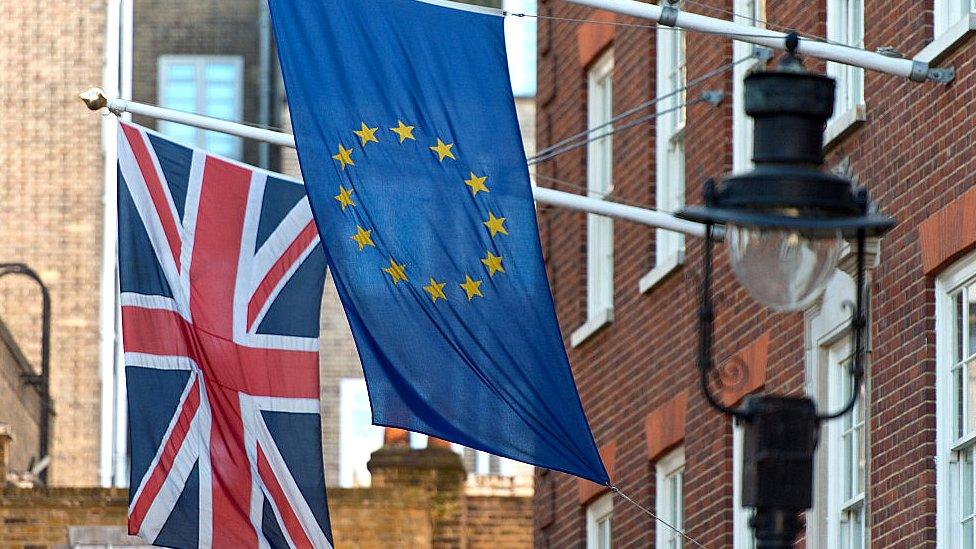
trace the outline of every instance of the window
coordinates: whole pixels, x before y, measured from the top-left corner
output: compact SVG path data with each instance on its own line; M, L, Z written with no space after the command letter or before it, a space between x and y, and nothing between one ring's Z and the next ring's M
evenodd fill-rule
M868 502L866 489L868 448L867 417L869 392L865 388L869 378L869 364L864 364L866 376L854 408L846 414L823 425L816 456L815 481L815 503L807 519L807 546L846 549L862 549L868 546L867 531ZM847 304L856 298L854 279L846 272L837 270L829 281L821 299L810 306L805 315L805 332L807 352L807 392L814 396L822 410L837 410L843 408L850 399L852 389L850 371L852 356L850 324L851 312Z
M158 66L159 102L162 107L199 114L232 121L241 121L243 114L243 59L238 56L173 56L160 56ZM242 156L242 140L237 137L161 120L158 128L162 133L188 145L204 148L213 153L239 160Z
M656 208L664 212L673 212L684 206L685 178L685 153L684 132L686 116L686 54L685 31L659 25L657 33L657 64L656 69L657 93L655 133L656 141L656 171L655 186ZM684 260L684 237L682 233L657 229L655 233L655 266L640 282L640 291L644 292L655 285Z
M941 547L974 547L974 541L974 455L976 448L976 256L972 254L937 280L936 326L937 356L937 512L938 516L937 545Z
M828 455L826 469L828 473L827 501L828 537L831 546L843 549L862 549L866 546L865 535L865 428L864 413L866 393L862 384L857 402L850 412L826 425ZM846 333L828 348L826 358L829 410L841 409L850 398L852 387L850 371L852 360L849 337Z
M768 55L769 50L756 45L733 40L733 60L736 64L733 69L733 171L746 170L752 166L753 140L753 120L746 115L744 108L744 78L762 64ZM734 21L741 24L747 24L761 28L765 28L765 0L734 0ZM738 62L746 58L750 60Z
M684 529L683 496L683 478L685 459L683 448L678 448L658 460L656 464L656 515L672 527L656 522L656 547L663 549L679 549L683 547L683 538L681 533Z
M741 505L742 495L743 445L743 428L738 420L733 420L732 436L733 440L733 504L734 508L733 525L733 549L755 549L756 545L752 529L749 525L749 521L755 511Z
M864 69L840 63L827 62L827 74L836 79L834 115L828 123L827 132L827 141L842 134L856 123L864 120ZM863 0L827 0L827 36L828 40L849 45L858 48L864 48L864 7Z
M588 74L588 128L592 141L588 142L587 157L587 177L588 197L603 198L612 190L613 163L612 144L612 120L613 53L611 49L594 63ZM613 222L611 218L592 214L587 214L587 322L571 335L571 345L576 346L601 327L612 321L613 301Z
M958 22L963 19L970 13L976 11L976 0L934 0L934 33L936 38L945 33Z
M591 503L586 509L587 549L611 549L612 498L612 494L608 493Z
M383 443L383 429L373 425L365 378L343 378L340 383L340 402L339 465L339 484L343 487L369 486L370 482L370 474L367 468L367 463L372 452L381 447Z

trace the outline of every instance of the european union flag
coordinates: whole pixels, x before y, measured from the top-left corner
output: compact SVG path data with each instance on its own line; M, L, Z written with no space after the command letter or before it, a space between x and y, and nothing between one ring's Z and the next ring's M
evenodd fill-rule
M300 161L312 208L364 369L375 423L425 433L477 449L605 483L609 480L582 410L557 323L542 256L529 178L510 86L500 11L432 0L271 0L270 5Z

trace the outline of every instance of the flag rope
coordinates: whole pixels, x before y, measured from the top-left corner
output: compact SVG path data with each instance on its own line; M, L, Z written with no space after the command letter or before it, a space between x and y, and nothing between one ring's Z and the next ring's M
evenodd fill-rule
M662 524L689 541L702 549L707 549L707 547L695 539L690 536L685 532L668 522L658 516L649 509L638 503L623 492L616 486L612 484L608 484L609 489L652 518L656 521Z
M594 127L570 136L544 148L528 159L530 165L546 160L564 151L556 152L556 150L568 145L596 131L648 108L663 100L691 89L720 74L730 71L737 65L754 58L752 54L726 64L705 73L682 86L666 94L649 100L632 107L613 117L606 122ZM598 139L603 136L597 136L586 139L582 144Z

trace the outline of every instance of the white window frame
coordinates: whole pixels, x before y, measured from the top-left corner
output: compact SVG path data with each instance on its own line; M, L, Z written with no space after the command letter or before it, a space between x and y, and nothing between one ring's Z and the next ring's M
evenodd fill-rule
M828 146L851 131L866 120L865 89L865 69L847 64L827 62L827 74L836 79L837 84L835 96L834 114L828 122L825 131L825 146ZM827 39L859 48L864 48L864 0L827 0Z
M234 115L231 121L239 121L243 120L244 72L244 56L226 55L163 55L158 58L157 69L157 99L160 106L166 106L165 94L168 80L168 68L173 65L180 64L194 65L195 83L197 92L195 108L193 112L199 114L206 114L206 101L205 92L207 85L204 68L209 64L216 62L233 64L235 71L235 78L234 87L236 91L234 102ZM209 131L194 127L194 142L186 144L197 147L207 149L206 137ZM241 160L243 153L243 142L242 138L236 138L232 158ZM175 123L162 121L160 131L164 133L165 125Z
M843 389L849 386L850 376L839 366L839 362L850 356L850 308L846 305L856 298L854 278L838 269L829 281L821 298L805 311L806 365L806 390L826 409L833 410L843 407L850 395ZM869 526L868 486L869 466L868 450L870 446L868 414L869 406L865 380L857 406L862 410L864 471L861 481L861 492L854 497L843 498L843 476L838 473L843 457L842 437L845 419L836 419L826 424L815 458L814 491L814 506L808 513L806 534L809 547L849 547L841 544L842 519L857 509L861 511L863 548L870 545Z
M865 416L866 392L862 383L860 396L851 412L828 423L826 429L828 485L827 492L827 534L828 546L849 549L862 549L868 547L866 507L866 477L868 470L865 462L863 470L858 470L856 459L866 460L866 425ZM851 379L848 369L852 356L849 331L844 333L827 347L821 347L827 369L827 393L826 405L830 410L841 409L850 398ZM856 536L850 525L852 515L859 518L860 540ZM848 462L846 456L846 443L849 436L851 441L852 461ZM844 481L851 475L851 482L858 482L851 489L854 493L848 494Z
M733 61L737 61L733 68L733 171L742 171L752 167L753 141L754 121L746 115L744 107L744 78L765 64L765 60L771 55L771 50L757 45L739 41L733 41ZM765 28L766 0L733 0L733 20L738 23L750 25L759 28ZM750 55L752 57L747 61L737 62Z
M612 493L607 493L595 500L586 507L586 530L587 536L586 549L610 549L612 545L612 529L613 507ZM606 530L601 531L600 526L606 523Z
M967 330L962 333L964 354L969 355L956 360L954 356L954 333L957 329L953 316L953 304L949 297L963 287L976 283L976 253L970 253L938 276L935 283L936 297L936 374L937 446L936 469L937 513L937 547L942 548L962 547L959 509L961 496L954 482L960 473L954 470L960 456L967 452L971 461L976 444L976 426L961 436L955 434L956 401L953 397L953 373L958 363L973 362L973 355L964 350L969 348ZM968 391L963 391L963 418L966 414L969 397ZM970 478L970 502L972 502L973 479ZM973 465L969 466L969 474L973 475ZM963 374L963 380L973 374Z
M675 212L685 205L685 139L686 107L687 62L686 35L684 30L659 25L657 32L656 90L657 94L655 126L656 160L655 195L656 209L663 212ZM684 234L674 231L655 229L655 263L651 271L644 275L639 282L639 292L647 292L661 281L672 271L684 262L685 246ZM668 5L666 0L662 0L661 5Z
M743 460L744 430L738 419L733 419L732 424L733 459L733 549L755 549L756 544L753 532L748 522L754 514L754 509L742 506L742 484Z
M949 32L954 26L968 18L968 16L976 12L976 1L972 0L933 0L933 18L934 36L937 38Z
M613 147L612 132L614 55L611 48L594 62L588 73L588 97L587 102L589 141L587 148L587 178L588 196L602 199L612 191L613 163ZM587 213L587 286L587 321L571 335L571 346L576 347L601 328L613 321L614 264L613 251L613 220L609 217Z
M681 446L656 460L655 466L655 515L672 527L665 526L658 521L655 525L655 532L656 548L661 549L679 549L683 548L684 516L684 480L685 452ZM671 505L676 502L677 506Z

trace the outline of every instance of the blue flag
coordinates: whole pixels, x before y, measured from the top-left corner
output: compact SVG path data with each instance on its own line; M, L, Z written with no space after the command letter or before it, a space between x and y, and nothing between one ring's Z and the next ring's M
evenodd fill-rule
M557 323L541 251L533 199L510 86L501 12L456 3L413 0L270 0L271 11L302 170L314 215L364 369L375 423L425 433L483 451L605 483L608 479L583 412Z

